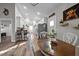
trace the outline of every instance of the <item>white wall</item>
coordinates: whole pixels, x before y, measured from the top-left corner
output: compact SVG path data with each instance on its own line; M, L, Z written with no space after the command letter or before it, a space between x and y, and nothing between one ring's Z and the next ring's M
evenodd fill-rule
M18 8L16 4L15 5L15 32L17 29L17 27L23 27L23 25L26 25L26 21L25 20L22 16L21 13Z
M52 16L52 17L48 19L48 32L52 31L51 30L56 28L56 24L55 26L56 22L56 15ZM50 26L50 21L54 20L52 21L54 21L54 27L52 26Z
M78 23L79 25L79 19L75 19L71 21L67 21L69 24L69 26L65 27L60 26L59 20L60 21L62 18L63 20L63 11L70 7L74 5L75 4L69 3L64 3L66 4L61 4L58 6L57 6L55 11L56 15L56 28L57 34L57 38L61 40L63 39L63 34L69 32L73 33L77 35L79 38L79 30L74 29L73 27L77 25Z
M11 21L14 17L15 19L15 4L13 3L1 3L0 6L0 18L1 24L5 24L9 26L5 27L4 28L1 32L6 32L8 36L11 36L11 29L9 25L10 23L11 25ZM5 16L3 13L3 9L5 8L9 10L9 15Z
M0 3L0 18L14 18L15 16L15 4L13 3ZM4 8L8 9L9 11L9 15L5 16L3 13Z
M18 9L17 8L16 3L15 5L15 32L17 29L17 27L20 27L20 21L21 15Z
M1 3L0 6L0 21L4 20L4 22L8 21L12 21L11 22L14 26L11 26L11 28L12 28L10 32L9 33L10 27L8 28L6 28L5 33L6 31L9 36L11 34L11 42L14 42L12 40L15 40L14 35L15 37L14 32L15 34L15 4L13 3ZM3 9L5 8L9 10L9 15L5 16L3 13ZM1 24L0 23L0 25L1 25ZM1 33L0 32L0 34L1 34ZM0 40L1 40L1 39L0 38Z

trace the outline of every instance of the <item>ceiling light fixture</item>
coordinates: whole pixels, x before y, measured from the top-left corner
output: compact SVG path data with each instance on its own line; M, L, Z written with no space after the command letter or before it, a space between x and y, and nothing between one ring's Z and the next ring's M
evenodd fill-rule
M31 3L32 6L35 6L39 4L40 3Z
M31 20L28 18L27 17L25 21L28 22Z
M37 15L40 15L40 12L37 12Z
M27 7L25 6L22 7L25 9L27 9Z
M36 21L33 21L34 26L36 23Z

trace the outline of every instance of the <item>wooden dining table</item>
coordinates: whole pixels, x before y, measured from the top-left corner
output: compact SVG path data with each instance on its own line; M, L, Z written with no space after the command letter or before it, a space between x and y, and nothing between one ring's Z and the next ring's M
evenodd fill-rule
M52 41L51 42L52 49L53 47L55 50L55 54L58 56L75 56L75 46L72 45L63 41L57 39L57 42L56 43Z
M55 52L55 56L75 56L75 46L72 45L60 40L56 39L56 41L51 41L52 50L53 48ZM38 46L42 48L39 49L43 50L42 49L43 45L42 47L44 40L40 39L38 41Z

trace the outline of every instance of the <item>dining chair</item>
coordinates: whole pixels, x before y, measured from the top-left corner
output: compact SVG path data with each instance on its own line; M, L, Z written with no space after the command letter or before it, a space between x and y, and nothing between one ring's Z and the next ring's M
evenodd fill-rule
M47 32L43 31L41 32L40 33L40 38L46 39L47 37Z
M63 36L63 41L65 41L65 42L73 45L77 45L76 44L78 38L76 37L78 36L72 33L65 33Z
M79 56L79 44L76 44L79 42L78 38L79 40L78 36L72 33L65 33L63 36L63 40L66 42L71 44L75 46L75 56Z

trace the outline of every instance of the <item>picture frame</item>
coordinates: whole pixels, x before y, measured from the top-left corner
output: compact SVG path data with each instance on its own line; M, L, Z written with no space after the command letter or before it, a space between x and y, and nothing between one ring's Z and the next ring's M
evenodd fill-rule
M77 4L63 11L63 21L67 21L77 19L79 18L79 3L77 3Z

